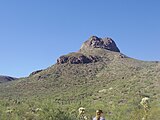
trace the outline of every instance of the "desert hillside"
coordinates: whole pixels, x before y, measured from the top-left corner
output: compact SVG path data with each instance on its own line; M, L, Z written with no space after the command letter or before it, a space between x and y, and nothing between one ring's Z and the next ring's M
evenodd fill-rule
M146 97L150 99L150 112L146 119L149 120L159 120L160 118L159 114L160 110L160 62L156 61L143 61L128 57L128 56L121 53L115 42L110 38L100 38L96 36L91 36L88 40L84 42L79 51L60 56L57 60L57 63L43 70L39 70L32 72L27 78L22 78L18 80L0 84L0 93L1 103L2 108L0 111L5 116L4 110L7 110L8 108L13 109L12 117L15 118L16 114L20 118L25 115L27 119L32 118L36 120L43 119L49 119L53 113L57 114L52 108L56 109L61 108L63 112L72 111L64 115L71 117L66 119L70 120L76 116L78 108L82 106L86 108L88 112L88 116L94 116L95 109L104 109L105 117L111 120L140 120L144 115L143 106L139 105L142 98ZM30 109L35 109L40 108L43 110L40 112L36 112L32 116ZM4 106L4 103L9 104ZM50 119L55 119L54 117ZM22 112L19 111L22 109ZM26 115L26 111L28 114Z

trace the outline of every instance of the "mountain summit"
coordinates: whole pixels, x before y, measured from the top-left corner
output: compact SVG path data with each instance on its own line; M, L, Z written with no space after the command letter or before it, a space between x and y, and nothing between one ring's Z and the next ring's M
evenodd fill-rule
M112 39L107 37L108 38L100 38L96 36L92 36L89 38L90 39L83 43L83 45L81 47L80 51L81 49L81 51L86 50L93 48L100 48L116 52L120 52L120 51L116 45L116 44Z
M117 47L115 42L110 38L106 37L108 38L103 38L103 39L96 36L93 36L88 39L88 40L83 43L79 51L77 52L66 55L61 56L57 59L57 63L60 64L68 63L75 64L79 64L92 63L96 62L100 60L100 56L98 55L92 55L92 53L97 51L98 49L111 51L116 52L120 52L119 48Z

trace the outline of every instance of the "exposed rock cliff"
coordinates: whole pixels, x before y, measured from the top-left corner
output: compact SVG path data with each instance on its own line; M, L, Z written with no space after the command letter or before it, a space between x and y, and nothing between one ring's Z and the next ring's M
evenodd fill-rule
M100 38L96 37L98 36L93 36L88 39L90 40L85 41L81 47L80 51L87 50L93 48L100 48L116 52L120 52L120 51L116 45L116 44L112 39L107 37L108 38L102 38L104 39Z

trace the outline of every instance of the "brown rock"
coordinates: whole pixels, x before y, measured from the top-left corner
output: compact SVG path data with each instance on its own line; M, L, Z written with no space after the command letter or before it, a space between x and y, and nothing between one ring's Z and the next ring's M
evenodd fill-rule
M66 56L61 56L61 57L57 59L57 63L61 64L69 62L68 61L68 57Z
M111 38L107 38L101 39L103 38L99 38L96 36L91 36L93 37L89 37L91 38L82 44L84 45L82 45L80 50L86 50L92 48L100 48L105 49L116 52L120 52L120 51L113 40Z
M78 55L74 55L70 56L72 55L65 56L61 56L61 57L57 59L57 63L60 64L68 63L73 64L85 64L89 63L96 62L98 61L98 57L94 56L91 56L91 55L88 57L82 54L80 55L76 56Z

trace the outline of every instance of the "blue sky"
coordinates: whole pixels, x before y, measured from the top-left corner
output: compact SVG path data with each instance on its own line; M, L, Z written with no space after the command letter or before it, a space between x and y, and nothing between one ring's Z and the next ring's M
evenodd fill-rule
M72 52L79 50L81 44L91 36L96 35L99 37L111 37L115 41L121 52L131 57L142 60L149 61L160 61L160 14L160 0L0 0L0 57L1 55L0 64L0 75L7 75L17 77L22 77L27 76L33 71L46 68L54 64L59 56Z

